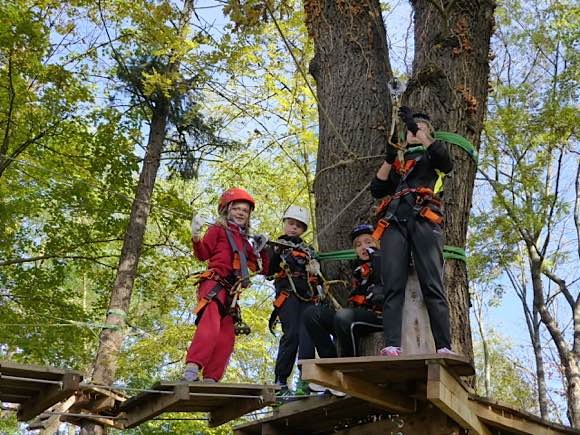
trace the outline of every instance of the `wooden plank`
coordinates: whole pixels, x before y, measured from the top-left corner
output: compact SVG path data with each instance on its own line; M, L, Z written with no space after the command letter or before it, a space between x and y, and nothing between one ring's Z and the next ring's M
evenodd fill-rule
M469 404L469 399L468 394L452 375L440 364L435 362L428 364L427 395L427 399L449 416L464 428L478 435L491 435L491 433L479 420Z
M374 356L370 357L331 358L302 360L298 362L304 366L310 364L315 364L326 369L337 370L347 373L364 373L373 372L374 382L379 383L390 382L394 380L418 380L425 381L427 374L427 368L424 361L437 361L443 363L458 376L471 376L476 373L473 366L467 357L460 355L449 355L427 354L425 355L418 355L395 357ZM376 376L383 376L377 379Z
M514 415L504 410L501 412L496 412L492 407L470 400L470 405L478 417L490 426L519 434L549 435L578 434L580 431L570 428L569 430L556 428Z
M310 381L335 389L337 389L355 397L365 400L386 409L398 412L413 412L415 409L415 401L403 394L397 393L351 375L334 370L327 369L322 366L315 364L302 364L302 379Z
M431 329L430 320L425 304L419 281L415 269L410 267L405 293L405 298L402 319L401 349L404 356L411 355L417 355L434 354L436 349Z
M231 398L220 408L210 412L209 421L209 427L216 427L248 413L276 403L275 389L272 389L265 388L261 390L261 394L256 396L256 399L243 398L239 399Z
M178 384L173 387L173 394L157 394L146 397L148 400L139 402L138 406L132 407L129 411L125 413L125 419L123 422L123 426L125 429L134 427L163 413L167 409L179 402L189 399L189 384Z
M63 375L71 373L80 376L84 375L80 372L67 369L35 365L17 363L6 360L0 360L0 373L3 373L7 375L34 378L38 379L59 380Z
M360 399L349 396L341 398L329 395L319 395L286 403L273 409L273 415L234 427L236 435L260 435L264 424L268 424L281 430L288 430L290 434L317 433L333 433L337 421L355 419L384 412L383 409Z
M23 403L18 410L17 417L19 421L26 421L31 419L61 401L73 395L78 388L82 377L75 373L66 373L61 377L62 386L51 384L46 384L47 386L41 390L38 395Z

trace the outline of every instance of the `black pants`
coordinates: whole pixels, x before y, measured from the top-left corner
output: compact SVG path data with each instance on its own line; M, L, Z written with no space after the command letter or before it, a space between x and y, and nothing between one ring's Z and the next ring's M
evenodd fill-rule
M443 266L442 241L442 227L417 216L412 216L405 222L391 222L391 226L384 232L381 240L382 274L385 290L383 321L386 346L395 346L400 347L401 337L402 317L410 256L412 251L415 266L428 313L437 350L444 347L450 348L450 334L448 302L442 281Z
M275 380L277 383L286 384L295 363L297 354L299 359L313 359L315 356L314 346L306 329L303 322L303 314L305 310L314 304L299 300L295 295L291 293L280 309L278 315L282 326L283 334L280 340L275 368Z
M336 347L330 336L335 337L340 357L347 357L356 356L358 342L361 336L374 332L381 331L383 322L381 318L371 311L363 308L344 308L336 312L326 305L310 306L304 313L304 322L318 353L321 358L330 358L338 356Z

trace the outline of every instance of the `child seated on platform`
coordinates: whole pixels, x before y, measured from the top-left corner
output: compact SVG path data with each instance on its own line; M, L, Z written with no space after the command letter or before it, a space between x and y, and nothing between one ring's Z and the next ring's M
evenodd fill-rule
M383 292L381 282L381 275L378 269L379 261L376 242L371 236L374 228L368 224L361 224L354 227L351 233L351 240L358 259L352 274L352 289L348 299L348 307L336 311L325 304L309 307L304 314L304 320L306 328L314 344L320 358L347 357L356 356L358 343L361 336L382 330L383 325L382 316ZM330 336L334 337L334 343Z
M200 380L200 371L203 371L204 382L217 382L221 380L234 348L235 335L249 333L249 328L242 322L240 309L237 301L241 291L250 286L250 272L260 272L258 254L261 258L263 271L268 269L268 258L263 249L268 239L264 236L255 236L252 244L248 235L250 224L250 216L255 207L255 202L251 195L242 188L232 188L222 194L218 207L219 218L216 223L211 225L203 237L200 232L203 222L198 216L194 216L191 223L193 248L197 260L208 261L208 270L198 275L200 282L197 294L198 305L195 310L197 328L186 356L186 367L182 377L184 381L192 382Z

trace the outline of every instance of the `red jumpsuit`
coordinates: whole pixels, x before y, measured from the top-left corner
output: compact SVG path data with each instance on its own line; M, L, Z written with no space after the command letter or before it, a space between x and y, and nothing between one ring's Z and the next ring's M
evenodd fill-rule
M224 305L226 301L226 291L220 291L216 296L204 309L186 356L186 362L198 365L203 371L204 378L209 378L218 381L222 378L234 348L235 337L233 320L231 315L222 316L219 311L219 307L216 298ZM234 274L233 263L234 255L226 234L225 228L216 224L210 227L201 241L193 243L194 252L197 259L208 262L209 269L213 269L222 279L226 279ZM228 226L239 249L245 252L249 262L256 262L256 255L246 236L241 233L238 226L234 223L229 222ZM197 297L198 302L212 290L218 283L214 280L203 280L198 288ZM263 270L268 270L268 258L262 250Z

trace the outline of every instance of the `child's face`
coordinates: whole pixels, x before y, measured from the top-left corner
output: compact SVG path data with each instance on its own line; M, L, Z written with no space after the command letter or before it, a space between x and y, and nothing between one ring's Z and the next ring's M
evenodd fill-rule
M233 221L237 224L245 227L249 222L250 215L251 211L250 205L246 202L242 201L237 201L230 204L228 210L227 219Z
M363 234L356 237L353 242L353 247L359 259L364 261L368 261L370 257L366 249L370 247L377 249L377 245L376 241L368 234Z
M285 235L293 237L298 237L302 235L306 229L303 223L295 219L291 218L286 218L283 222L283 231Z

